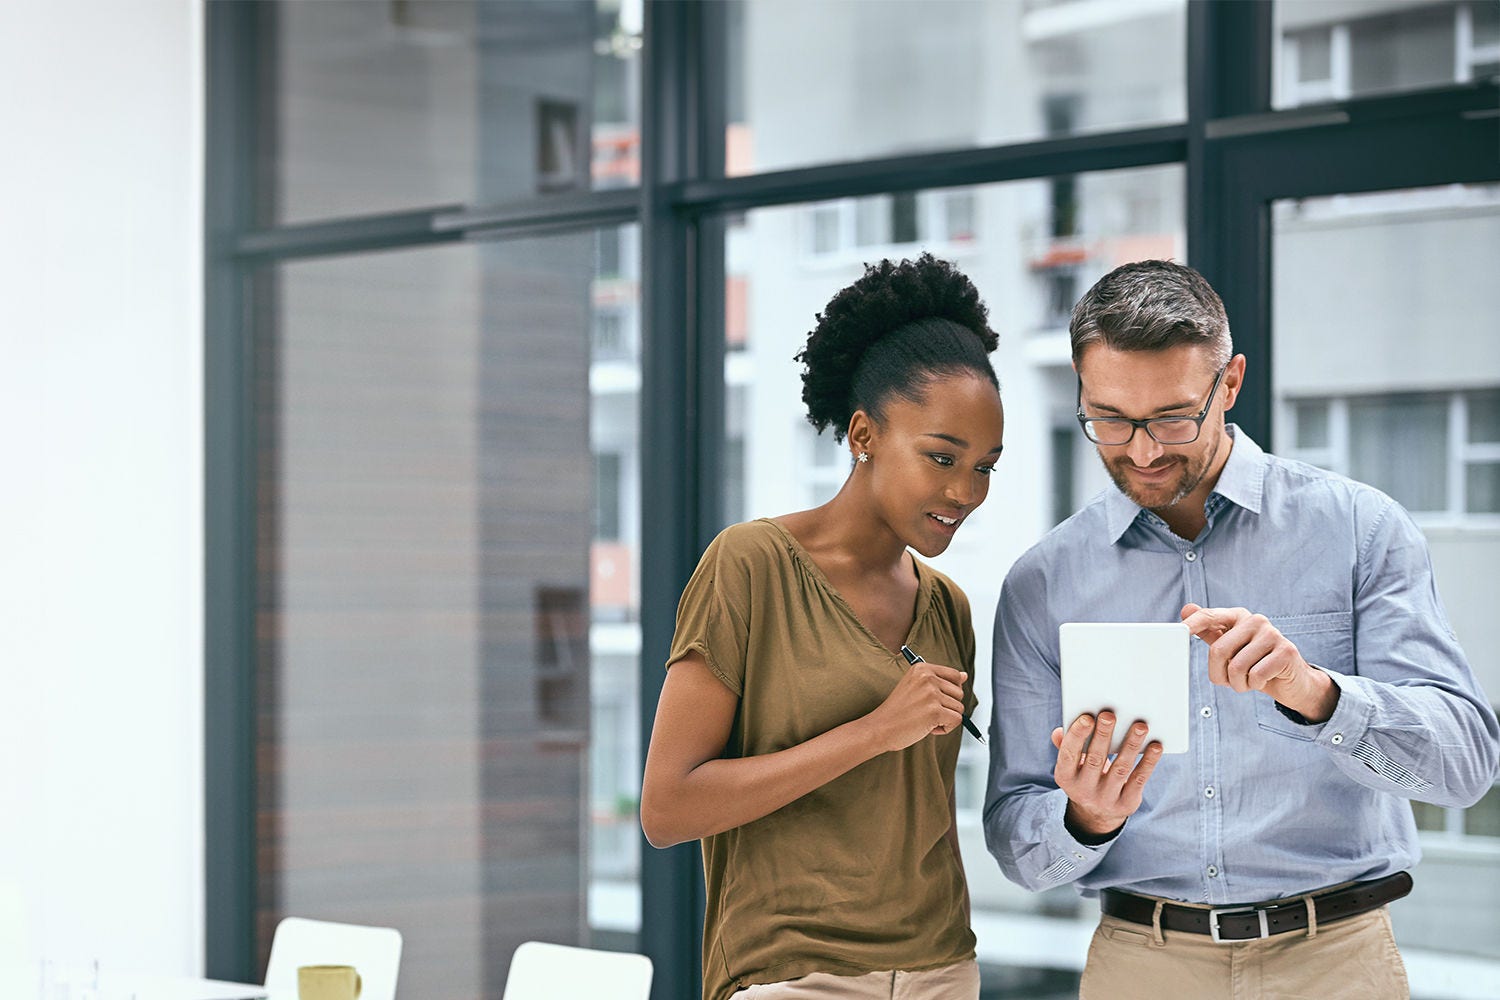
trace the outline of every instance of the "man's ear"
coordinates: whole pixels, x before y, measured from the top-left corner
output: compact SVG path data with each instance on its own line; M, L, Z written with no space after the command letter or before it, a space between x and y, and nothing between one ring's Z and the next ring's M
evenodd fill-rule
M1246 365L1246 357L1241 353L1232 358L1226 370L1220 390L1224 397L1224 410L1227 411L1233 407L1243 386L1243 382Z

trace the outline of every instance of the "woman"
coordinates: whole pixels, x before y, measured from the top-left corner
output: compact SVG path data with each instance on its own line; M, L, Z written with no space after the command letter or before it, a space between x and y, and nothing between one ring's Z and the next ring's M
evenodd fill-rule
M709 546L683 595L644 774L641 814L646 837L657 848L702 838L707 886L704 963L704 1000L822 997L976 998L978 975L954 820L954 774L964 715L972 709L973 634L967 598L950 580L910 555L937 556L984 497L1002 444L1003 416L996 375L987 355L998 343L973 284L949 264L925 255L915 261L881 262L831 300L800 355L809 422L850 447L853 469L837 496L821 507L729 527ZM903 645L928 660L907 666Z

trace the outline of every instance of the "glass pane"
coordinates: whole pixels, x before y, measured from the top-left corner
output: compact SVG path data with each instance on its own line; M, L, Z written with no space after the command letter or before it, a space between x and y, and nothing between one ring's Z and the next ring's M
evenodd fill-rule
M1471 443L1500 443L1500 390L1487 390L1468 393L1466 397L1467 409L1467 440Z
M1455 79L1455 9L1440 6L1409 10L1385 16L1357 20L1350 24L1350 69L1352 94L1367 94L1452 83Z
M726 422L737 448L725 458L724 474L742 500L730 520L785 513L821 504L836 493L852 469L848 450L813 432L805 417L796 354L832 294L862 273L862 264L884 256L911 257L925 250L952 260L977 284L1002 341L994 360L1003 385L1007 417L1006 446L988 502L973 514L950 551L933 563L962 585L976 611L978 664L990 662L988 620L1009 562L1054 525L1060 507L1070 511L1108 482L1093 448L1054 445L1081 437L1074 415L1074 380L1064 325L1076 294L1055 306L1052 292L1060 274L1078 294L1118 263L1146 257L1184 258L1182 168L1174 166L916 193L919 239L914 243L861 248L850 242L817 259L798 249L802 224L821 207L801 205L754 210L728 225L726 327L747 332L728 344ZM987 996L1045 997L1077 995L1079 971L1098 912L1069 887L1033 895L1006 881L984 847L980 818L987 765L986 749L969 740L959 760L958 819ZM896 200L871 197L851 204L850 212L889 210ZM988 698L981 686L978 724L988 722ZM1068 214L1067 226L1054 225L1060 209ZM1046 956L1029 943L1047 940Z
M1419 4L1400 4L1385 0L1348 0L1334 4L1324 0L1277 0L1274 14L1279 45L1275 46L1277 91L1274 102L1278 107L1451 84L1466 78L1469 71L1458 68L1458 23L1463 5L1450 0Z
M1442 833L1446 831L1447 815L1448 810L1444 807L1422 802L1413 801L1412 806L1418 829L1422 831Z
M1326 448L1329 444L1329 411L1327 403L1320 402L1298 402L1293 405L1296 434L1296 447L1300 449L1309 448Z
M1500 46L1500 3L1496 3L1492 0L1473 0L1467 5L1471 16L1472 32L1472 44L1474 48L1486 48Z
M1447 474L1448 464L1448 405L1446 399L1417 396L1392 396L1354 400L1349 403L1349 467L1351 477L1378 487L1415 512L1444 511L1448 508Z
M1496 297L1493 262L1500 258L1500 185L1449 186L1275 202L1272 206L1271 360L1274 413L1286 413L1296 401L1331 400L1326 448L1320 452L1334 468L1388 490L1412 510L1427 539L1435 579L1448 617L1484 690L1500 691L1500 623L1493 596L1500 588L1500 528L1495 517L1463 512L1476 459L1459 418L1464 404L1493 392L1500 379L1500 298ZM1491 888L1500 878L1500 852L1433 848L1414 872L1416 889L1393 909L1397 939L1407 954L1422 953L1431 966L1413 979L1413 996L1439 995L1431 986L1446 979L1459 982L1473 959L1500 960L1500 937L1495 934ZM1485 827L1494 804L1487 799L1478 817L1430 805L1413 806L1422 829L1447 832L1445 842ZM1276 424L1273 451L1294 451L1300 437ZM1484 405L1472 407L1468 423L1489 424Z
M1330 80L1332 76L1332 30L1326 26L1292 34L1290 39L1296 47L1297 69L1298 82L1306 83Z
M1466 512L1476 514L1493 514L1500 513L1500 462L1473 462L1466 467Z
M274 75L266 136L275 221L286 222L441 205L501 202L558 192L635 184L639 176L639 72L641 7L639 0L551 0L545 4L496 1L372 3L359 0L272 3L276 57L267 62Z
M499 996L514 946L529 938L630 947L638 927L637 724L639 514L635 406L638 360L629 353L592 360L587 332L599 307L634 312L635 277L598 275L596 234L583 234L285 264L263 279L270 320L259 347L261 450L259 620L259 931L263 954L276 920L287 914L400 928L404 936L403 989L429 999Z
M1464 817L1464 831L1466 835L1500 838L1500 786L1490 790L1479 803L1467 810Z
M1161 0L1124 4L1002 0L947 0L943 3L848 0L732 0L728 7L729 132L726 138L727 172L732 175L868 157L974 146L1176 122L1185 119L1185 1Z

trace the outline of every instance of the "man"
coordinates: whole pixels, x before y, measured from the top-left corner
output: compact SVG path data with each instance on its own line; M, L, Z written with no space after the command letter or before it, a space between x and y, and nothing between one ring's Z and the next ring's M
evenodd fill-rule
M995 623L993 749L985 816L986 841L1009 879L1035 891L1070 882L1101 901L1102 919L1091 944L1080 993L1088 998L1321 996L1406 997L1405 969L1391 939L1386 903L1408 892L1419 849L1409 798L1447 806L1471 806L1490 788L1500 757L1500 727L1443 614L1423 537L1404 510L1379 491L1304 464L1277 459L1224 419L1243 386L1246 358L1234 355L1222 302L1199 273L1168 261L1123 265L1100 280L1075 307L1070 328L1082 426L1115 483L1022 556L1005 580ZM1100 714L1061 721L1058 625L1070 621L1176 621L1192 632L1190 751L1164 757L1141 721ZM1114 728L1131 726L1119 756L1105 756Z

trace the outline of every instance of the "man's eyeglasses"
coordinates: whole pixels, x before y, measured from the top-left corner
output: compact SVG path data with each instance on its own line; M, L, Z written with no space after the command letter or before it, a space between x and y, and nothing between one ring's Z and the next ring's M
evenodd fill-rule
M1137 429L1144 429L1153 440L1162 445L1183 445L1193 443L1199 436L1204 421L1227 368L1227 363L1219 369L1202 410L1196 416L1169 416L1140 420L1123 417L1088 417L1083 412L1081 402L1081 378L1079 382L1077 418L1086 436L1097 444L1115 446L1129 444Z

